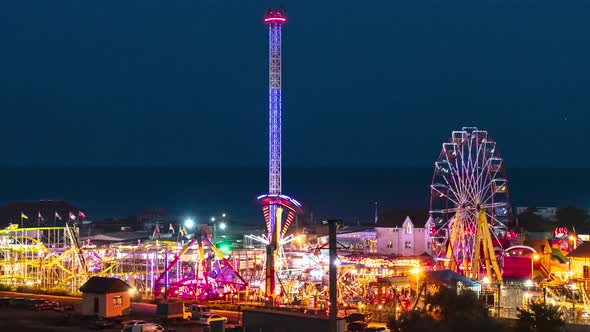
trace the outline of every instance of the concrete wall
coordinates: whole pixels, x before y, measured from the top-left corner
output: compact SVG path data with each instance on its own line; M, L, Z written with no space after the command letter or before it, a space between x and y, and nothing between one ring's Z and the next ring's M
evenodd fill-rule
M323 316L307 315L300 313L292 313L268 310L250 311L248 310L243 312L243 322L244 332L323 332L330 331L328 318ZM344 319L339 319L339 332L344 332Z
M106 301L106 317L116 317L126 315L130 307L130 296L128 292L123 292L121 293L113 293L105 295ZM117 302L114 298L118 298Z

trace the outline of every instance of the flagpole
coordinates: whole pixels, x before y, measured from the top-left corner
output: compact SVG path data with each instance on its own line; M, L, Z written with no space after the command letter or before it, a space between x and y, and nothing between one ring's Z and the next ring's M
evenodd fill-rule
M40 241L40 228L39 230L40 226L40 211L38 211L37 222L37 240Z
M21 228L25 228L23 226L23 213L22 210L20 215L21 223Z

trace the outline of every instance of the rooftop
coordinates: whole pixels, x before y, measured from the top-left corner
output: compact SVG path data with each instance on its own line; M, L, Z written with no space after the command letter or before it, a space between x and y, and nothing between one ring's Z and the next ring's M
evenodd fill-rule
M121 280L117 278L95 277L91 277L80 289L81 292L86 293L102 294L128 292L131 288L128 284Z
M590 242L584 242L584 243L568 254L567 257L582 258L590 258Z
M429 219L429 211L425 209L393 209L389 210L386 210L381 213L377 222L376 227L401 227L408 216L414 225L414 227L423 227Z

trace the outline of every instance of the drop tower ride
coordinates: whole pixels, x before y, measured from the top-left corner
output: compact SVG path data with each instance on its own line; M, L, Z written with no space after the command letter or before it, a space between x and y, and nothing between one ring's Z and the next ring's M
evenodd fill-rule
M267 228L267 236L268 244L266 250L265 287L265 295L268 301L272 301L276 295L277 259L282 245L282 241L291 223L294 219L297 211L301 206L299 202L287 196L282 194L281 145L281 72L282 65L281 58L281 41L282 27L286 20L286 15L284 11L279 9L272 9L267 12L264 21L269 29L269 193L258 197L263 207L263 212Z

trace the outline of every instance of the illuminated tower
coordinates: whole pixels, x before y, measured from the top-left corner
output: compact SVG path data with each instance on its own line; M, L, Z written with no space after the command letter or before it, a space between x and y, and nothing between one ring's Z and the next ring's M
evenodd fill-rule
M281 177L281 50L281 40L282 26L286 21L286 16L283 10L269 10L264 20L269 28L269 193L258 197L263 206L263 211L267 228L267 238L268 242L266 256L266 284L265 293L268 300L272 300L275 295L276 266L277 258L282 244L282 240L295 216L297 209L301 206L298 202L282 194Z

